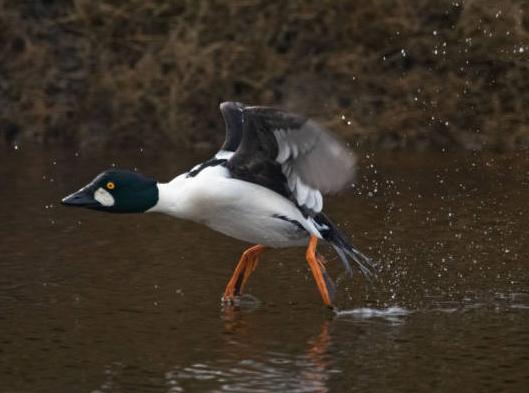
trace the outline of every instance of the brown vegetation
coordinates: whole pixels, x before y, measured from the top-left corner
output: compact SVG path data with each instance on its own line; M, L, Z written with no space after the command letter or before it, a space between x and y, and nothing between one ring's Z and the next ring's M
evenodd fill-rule
M29 2L0 0L0 126L5 140L15 141L20 139L77 144L130 145L160 144L213 145L222 140L222 125L217 108L219 101L230 100L284 107L315 117L349 140L389 148L416 147L514 148L529 145L529 3L524 0L468 0L446 1L438 0L308 1L221 0L209 1L183 1L37 0Z

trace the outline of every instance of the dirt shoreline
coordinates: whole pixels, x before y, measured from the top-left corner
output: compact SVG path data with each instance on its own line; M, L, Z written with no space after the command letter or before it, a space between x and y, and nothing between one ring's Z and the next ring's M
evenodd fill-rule
M356 146L367 148L425 150L430 149L513 150L529 147L529 3L521 0L507 0L500 3L482 0L453 2L426 0L415 2L377 0L360 5L352 1L267 2L262 0L193 2L128 2L75 0L69 1L45 0L28 2L0 1L0 120L0 139L9 146L18 143L103 147L168 145L212 148L222 140L222 121L218 112L219 101L230 100L283 107L313 117Z

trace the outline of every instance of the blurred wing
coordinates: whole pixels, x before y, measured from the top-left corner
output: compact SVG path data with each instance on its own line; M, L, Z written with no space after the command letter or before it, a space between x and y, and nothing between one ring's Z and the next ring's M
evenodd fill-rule
M235 153L228 162L228 167L233 176L268 187L293 200L302 208L309 210L310 214L316 214L322 210L322 194L337 192L352 181L355 170L355 157L340 141L315 122L297 115L266 107L246 107L243 111L243 134L241 142Z

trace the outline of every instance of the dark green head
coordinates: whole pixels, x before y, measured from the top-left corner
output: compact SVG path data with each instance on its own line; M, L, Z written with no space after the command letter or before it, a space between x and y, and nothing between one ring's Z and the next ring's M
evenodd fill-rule
M116 213L139 213L144 212L153 207L158 201L158 188L155 180L132 171L112 169L114 170L108 170L100 174L90 183L76 192L62 199L63 204L69 206L82 207L97 210Z

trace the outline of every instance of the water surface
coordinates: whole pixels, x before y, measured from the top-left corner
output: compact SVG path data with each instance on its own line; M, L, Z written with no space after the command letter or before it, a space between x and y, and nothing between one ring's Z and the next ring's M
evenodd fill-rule
M100 171L114 165L138 169L165 181L204 158L206 154L159 154L139 150L98 155L68 151L34 151L22 149L3 152L0 161L0 332L0 392L298 392L477 391L525 392L529 383L529 295L528 244L529 160L525 154L499 155L471 154L363 154L356 187L326 200L326 210L358 247L378 261L379 276L370 286L357 274L351 279L342 275L338 260L329 249L321 248L329 260L329 270L338 282L338 312L334 314L323 307L300 249L268 251L249 282L248 297L240 307L221 307L219 298L237 260L246 245L198 225L158 215L111 215L59 206L60 198L85 184Z

